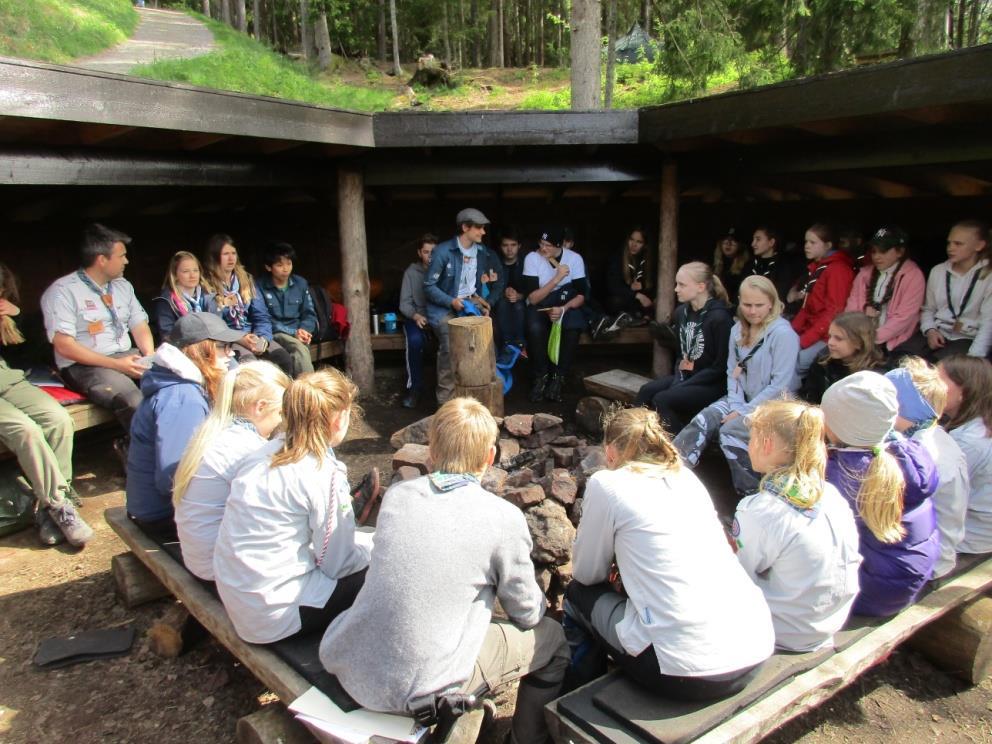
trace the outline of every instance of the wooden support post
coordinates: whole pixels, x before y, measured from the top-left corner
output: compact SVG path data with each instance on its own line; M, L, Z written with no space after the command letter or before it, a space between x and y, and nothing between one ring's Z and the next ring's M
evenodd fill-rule
M662 165L660 203L659 256L658 265L656 299L656 320L661 323L668 323L674 310L674 288L678 257L678 221L679 199L677 164L673 162L667 162ZM670 374L672 369L672 353L655 342L652 368L655 376Z
M455 384L454 395L474 397L486 406L494 416L503 416L503 396L502 383L496 375L492 320L487 317L467 316L449 320L450 360Z
M236 741L240 744L311 744L316 740L303 724L299 723L283 705L275 703L264 706L259 710L238 720L236 726Z
M171 596L171 592L145 566L133 553L128 552L113 557L111 561L112 573L116 583L118 592L126 607L130 609L145 603L166 597Z
M924 655L936 666L973 685L981 683L992 670L992 598L982 596L949 612L943 617L919 630L909 641L909 645Z
M371 342L369 306L369 287L368 264L364 206L364 179L360 170L343 166L338 169L338 212L343 281L343 295L351 325L351 330L346 347L346 371L362 392L371 392L373 388L374 365Z

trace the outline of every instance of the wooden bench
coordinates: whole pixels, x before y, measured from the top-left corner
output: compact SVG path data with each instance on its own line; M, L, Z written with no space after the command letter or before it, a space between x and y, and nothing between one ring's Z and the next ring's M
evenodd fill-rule
M86 401L84 402L70 404L65 407L72 419L75 432L78 433L86 429L115 421L115 417L110 410ZM0 456L11 455L10 451L0 442Z

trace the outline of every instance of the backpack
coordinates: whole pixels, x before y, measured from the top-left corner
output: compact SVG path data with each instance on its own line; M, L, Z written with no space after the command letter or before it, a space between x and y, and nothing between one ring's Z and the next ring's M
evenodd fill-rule
M322 287L311 284L308 289L317 317L317 327L311 343L319 343L340 338L339 328L334 324L333 319L337 306L331 300L327 290Z
M348 316L347 309L341 304L334 304L332 310L331 323L338 335L337 337L343 340L348 338L350 331L350 323Z

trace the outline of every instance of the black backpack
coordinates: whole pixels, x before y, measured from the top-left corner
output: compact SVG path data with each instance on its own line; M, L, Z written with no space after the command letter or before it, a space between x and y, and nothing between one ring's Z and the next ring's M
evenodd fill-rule
M331 323L333 303L326 289L322 287L311 284L308 290L314 306L317 317L317 328L310 343L318 343L333 340L337 340L339 336L337 328Z

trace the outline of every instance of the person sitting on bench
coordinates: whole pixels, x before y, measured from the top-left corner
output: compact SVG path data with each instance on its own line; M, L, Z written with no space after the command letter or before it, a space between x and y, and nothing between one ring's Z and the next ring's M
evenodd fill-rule
M734 556L707 490L691 471L683 467L656 414L645 408L621 409L604 423L604 441L607 469L595 473L588 481L572 559L573 578L566 590L564 629L573 653L567 687L575 688L607 672L608 654L632 680L660 695L679 700L711 700L730 696L743 689L773 651L775 639L771 616L765 599ZM619 576L612 578L614 560Z
M853 511L834 486L825 481L826 452L823 441L824 433L823 414L818 408L793 401L778 400L764 403L751 415L750 460L755 471L763 474L759 492L739 502L731 532L737 547L737 558L767 599L775 628L777 647L791 652L808 652L832 647L834 634L844 626L858 591L859 539Z
M676 308L671 327L663 327L653 321L650 326L652 334L665 346L674 341L677 364L676 374L663 376L642 386L635 399L635 405L649 405L657 411L668 431L675 435L704 408L727 394L727 358L732 319L726 291L709 266L701 262L692 262L681 266L676 275L675 294L681 304Z
M522 349L525 345L526 292L524 287L523 270L525 256L521 255L522 246L519 234L515 229L509 229L502 233L500 241L500 252L505 280L503 294L496 306L497 357L505 344L511 344Z
M295 250L289 243L277 242L266 246L263 262L266 275L259 278L258 287L272 323L273 339L288 352L292 363L291 377L314 371L309 346L317 329L317 316L307 280L294 272Z
M778 230L768 225L760 225L754 229L751 244L753 259L745 271L746 275L760 275L770 279L775 286L780 298L785 298L791 288L805 271L799 256L785 251Z
M155 347L147 315L137 300L133 287L122 275L127 264L127 246L132 238L99 224L92 224L85 229L81 249L82 268L55 281L42 295L41 303L47 335L54 348L56 365L67 386L88 398L92 403L111 410L126 432L130 431L131 419L143 399L136 382L146 370L138 358L152 354ZM132 348L131 335L137 347Z
M376 543L366 582L352 607L331 624L320 645L320 661L357 703L377 711L415 714L449 691L474 692L483 687L495 688L520 678L510 740L516 744L542 744L549 738L542 707L556 697L570 658L560 624L545 616L546 599L534 578L531 535L520 510L481 488L480 478L495 459L498 428L491 414L473 398L454 398L442 406L434 416L429 433L430 458L435 470L427 476L394 484L384 496L378 519ZM497 597L509 620L492 622L492 608Z
M74 426L71 416L53 397L27 381L22 371L8 366L0 355L0 441L15 455L29 487L37 502L36 520L39 538L44 545L54 545L67 540L75 547L82 547L93 537L93 531L77 512L73 503L72 474L72 457ZM20 314L18 289L15 275L4 264L0 264L0 348L23 343L24 339L13 319Z
M232 481L245 462L262 449L282 420L282 398L290 380L277 366L256 359L227 372L222 381L217 398L206 421L201 425L183 454L176 471L173 492L176 525L184 564L189 571L203 580L213 581L213 551Z
M127 460L126 504L129 517L151 536L165 542L177 540L173 503L173 480L179 461L198 426L208 417L210 401L216 401L220 383L227 370L231 354L231 344L241 337L239 333L228 328L221 319L211 313L189 313L176 323L167 341L159 346L152 359L151 367L142 378L141 388L143 399L132 421L130 446Z
M728 294L731 304L737 304L740 284L744 277L750 274L751 255L750 250L736 237L735 228L731 229L716 241L713 256L713 266L714 272L720 279Z
M631 321L643 323L645 318L654 316L654 301L653 297L654 271L653 253L647 244L646 234L642 227L636 226L628 233L622 249L611 256L607 268L606 285L607 289L606 306L609 313L619 315L626 312Z
M428 335L427 301L424 290L424 281L433 251L439 241L433 234L424 234L416 242L417 261L410 264L404 272L401 287L399 307L403 320L407 374L406 395L401 402L404 408L414 408L418 405L423 385L423 354Z
M232 484L214 550L213 570L218 592L239 637L251 643L271 643L298 634L323 632L331 621L350 606L362 585L371 552L373 533L358 531L344 463L335 456L334 449L344 441L359 391L349 378L331 366L295 379L283 395L285 438L271 441L239 471Z
M920 443L892 434L899 410L896 387L886 377L875 372L863 371L849 376L831 386L825 393L821 404L828 447L826 477L849 503L856 517L863 560L859 572L860 589L853 608L853 614L875 617L890 617L913 603L931 576L939 555L939 536L935 511L931 497L938 484L937 469L930 455Z
M839 380L855 372L865 370L884 371L884 355L875 342L876 322L863 312L844 312L837 316L829 325L827 346L810 368L799 394L802 399L813 404L819 404L826 389Z
M152 310L160 340L165 341L168 337L178 319L192 312L211 312L214 305L214 299L206 288L202 280L203 274L199 258L187 251L179 251L173 255L162 288L161 294L153 300Z

